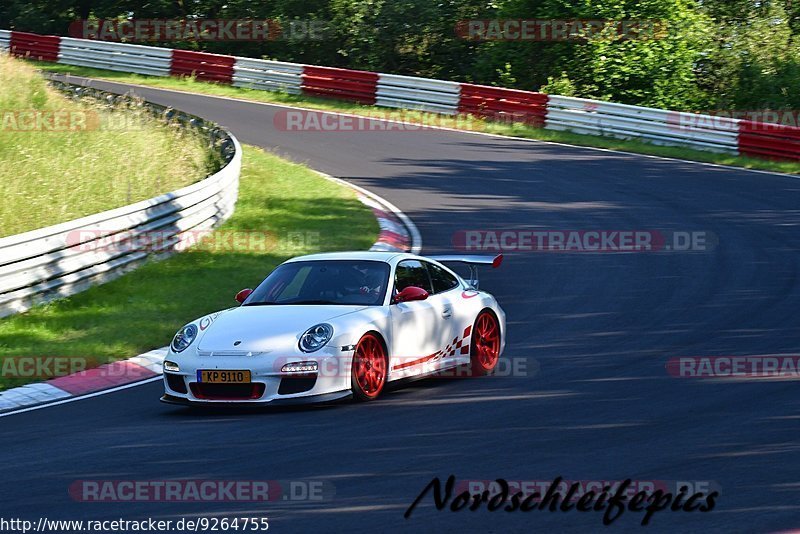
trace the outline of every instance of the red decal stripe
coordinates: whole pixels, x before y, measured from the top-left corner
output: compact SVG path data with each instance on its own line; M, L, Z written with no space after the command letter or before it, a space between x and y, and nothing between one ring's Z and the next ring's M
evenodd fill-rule
M440 353L436 353L418 359L402 363L394 366L392 370L397 370L416 365L422 363L426 362L436 357Z

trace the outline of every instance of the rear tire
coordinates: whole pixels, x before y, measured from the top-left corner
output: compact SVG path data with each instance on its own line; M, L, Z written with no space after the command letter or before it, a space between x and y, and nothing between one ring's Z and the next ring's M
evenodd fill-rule
M381 394L386 384L388 373L388 360L383 343L377 335L372 333L366 333L359 341L354 352L351 375L351 386L354 399L359 402L374 400Z
M487 310L483 310L476 318L472 331L470 350L470 358L471 372L473 376L480 376L489 374L497 365L499 358L501 342L501 335L499 323L495 315L491 312Z

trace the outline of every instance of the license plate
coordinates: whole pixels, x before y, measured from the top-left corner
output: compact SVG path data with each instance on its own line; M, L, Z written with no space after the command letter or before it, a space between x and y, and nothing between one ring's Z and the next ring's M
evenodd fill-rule
M197 370L197 378L198 382L209 383L219 383L232 384L251 383L251 372L248 370Z

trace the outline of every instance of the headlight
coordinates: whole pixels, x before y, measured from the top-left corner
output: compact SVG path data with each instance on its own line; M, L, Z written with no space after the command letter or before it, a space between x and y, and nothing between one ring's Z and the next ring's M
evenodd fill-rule
M166 371L175 372L179 372L180 368L178 364L174 362L166 360L163 363L163 370Z
M303 373L318 372L318 363L314 361L306 361L304 362L299 362L289 363L282 366L281 372L288 373Z
M193 323L185 326L177 332L171 343L171 347L174 352L179 353L189 347L196 337L198 332L197 328Z
M301 335L299 343L299 348L304 352L313 352L324 346L331 338L333 334L333 329L330 324L323 323L313 326Z

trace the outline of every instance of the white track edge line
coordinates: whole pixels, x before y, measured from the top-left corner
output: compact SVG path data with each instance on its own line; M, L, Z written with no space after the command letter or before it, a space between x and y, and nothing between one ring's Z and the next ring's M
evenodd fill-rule
M787 178L800 179L800 175L757 169L714 163L690 160L673 157L646 154L606 148L572 144L561 142L535 139L482 132L432 125L424 125L423 129L439 130L458 133L484 136L494 138L546 144L581 149L590 150L676 162L708 166L725 170L748 172L771 175ZM185 94L260 105L339 115L352 118L364 118L371 120L395 124L407 124L407 121L402 121L356 114L296 106L278 103L271 103L232 97L199 93L131 83L118 82L105 79L58 73L54 73L64 76L119 85L181 94ZM404 108L384 108L395 110Z
M73 397L23 408L6 412L0 413L0 418L32 411L78 401L99 396L142 385L164 379L159 375L144 380L118 386L108 389Z
M421 235L418 229L411 219L401 210L384 198L364 188L351 183L346 180L332 176L317 170L311 169L313 172L326 179L352 189L374 200L385 207L400 219L409 232L411 241L411 252L414 254L420 254L422 247L422 242Z

